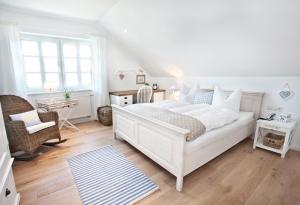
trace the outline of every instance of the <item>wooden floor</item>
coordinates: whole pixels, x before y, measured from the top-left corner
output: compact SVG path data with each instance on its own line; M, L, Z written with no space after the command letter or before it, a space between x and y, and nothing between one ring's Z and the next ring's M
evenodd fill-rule
M31 162L15 162L13 168L17 189L21 194L21 205L33 204L50 205L74 205L81 204L81 202L68 165L67 159L75 155L99 148L108 144L113 144L120 151L141 170L155 182L161 189L138 203L141 204L182 204L186 205L191 204L220 204L224 205L229 204L244 204L265 205L270 204L291 205L300 204L300 152L289 151L285 159L281 159L278 155L258 149L254 151L251 149L252 144L251 140L246 140L192 173L185 178L183 192L181 193L175 191L175 177L170 174L143 155L125 142L121 141L115 141L112 136L112 128L102 126L97 122L84 123L79 125L81 131L77 132L73 132L68 130L63 131L63 137L69 139L66 143L51 149Z

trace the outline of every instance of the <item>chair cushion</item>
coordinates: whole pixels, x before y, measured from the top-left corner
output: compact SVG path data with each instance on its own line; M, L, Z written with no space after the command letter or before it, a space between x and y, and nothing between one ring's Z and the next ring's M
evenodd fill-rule
M42 123L38 115L37 110L33 110L31 111L30 111L22 113L11 115L10 116L11 120L16 121L24 121L26 127L29 127L35 125L40 124Z
M39 124L27 127L26 128L29 134L32 134L41 130L44 129L48 128L55 125L55 121L51 121L49 122L41 123Z

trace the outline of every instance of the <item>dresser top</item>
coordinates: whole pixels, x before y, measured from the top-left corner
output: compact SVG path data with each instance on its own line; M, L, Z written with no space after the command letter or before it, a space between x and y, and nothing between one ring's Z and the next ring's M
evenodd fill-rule
M124 91L117 91L109 92L110 95L121 96L132 95L136 95L138 91L139 90L126 90ZM153 90L154 93L160 92L164 92L167 90L161 89L156 89L158 90Z

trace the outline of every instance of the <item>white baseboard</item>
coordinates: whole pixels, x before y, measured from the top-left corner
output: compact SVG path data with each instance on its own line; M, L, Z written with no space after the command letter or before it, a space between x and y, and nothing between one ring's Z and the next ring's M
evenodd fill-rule
M289 148L292 150L300 152L300 147L296 146L293 146L293 145Z
M96 119L93 117L84 117L80 118L70 119L69 121L74 124L82 123L92 121Z

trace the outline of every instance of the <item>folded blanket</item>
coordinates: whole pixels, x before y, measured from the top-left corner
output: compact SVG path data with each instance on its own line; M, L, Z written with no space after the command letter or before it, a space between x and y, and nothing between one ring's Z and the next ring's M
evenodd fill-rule
M206 130L206 128L203 123L199 120L193 117L175 112L169 111L169 110L156 107L145 104L134 104L136 105L132 105L125 107L125 109L139 115L150 118L158 120L178 127L189 130L191 134L187 136L187 141L191 141L197 138L203 134Z

